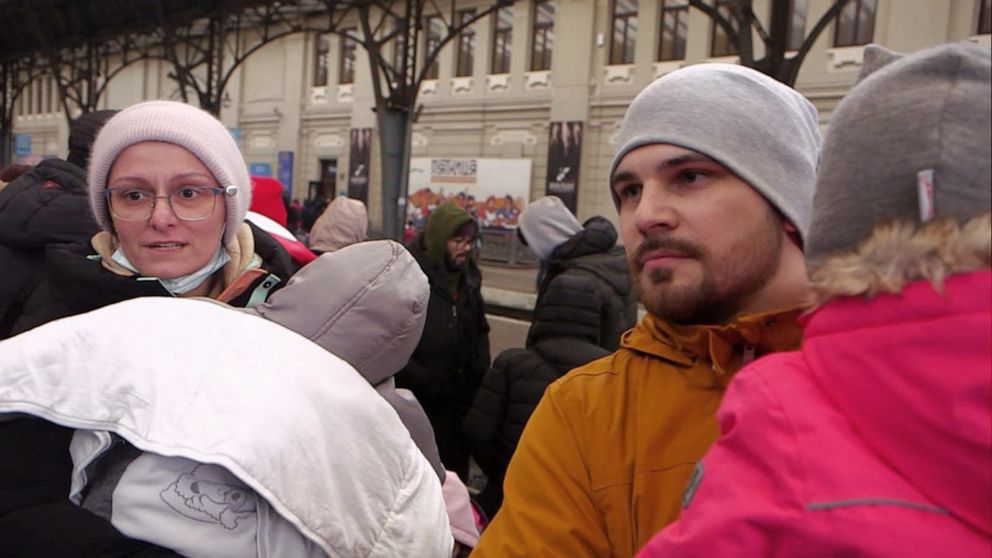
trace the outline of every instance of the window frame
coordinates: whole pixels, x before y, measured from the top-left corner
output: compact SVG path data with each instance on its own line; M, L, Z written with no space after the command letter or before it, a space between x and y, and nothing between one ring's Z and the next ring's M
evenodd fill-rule
M456 52L454 73L455 77L469 77L473 75L474 69L476 38L475 23L463 28L456 38ZM476 16L476 8L468 8L460 10L456 13L456 26L460 26L467 20Z
M790 0L787 20L788 24L785 45L787 51L798 51L801 47L805 39L806 31L806 22L809 12L809 0ZM797 22L796 11L797 2L802 4L802 13L801 20Z
M342 29L342 34L340 35L339 48L338 85L344 85L353 84L355 80L356 53L358 44L358 41L350 36L350 33L354 33L358 30L354 28Z
M851 0L841 11L836 17L834 21L834 28L833 47L841 47L862 46L872 42L874 35L875 22L877 13L878 4L877 0ZM851 20L853 25L853 29L850 34L850 39L846 38L842 40L840 37L842 31L841 20L842 15L852 9L853 6L854 15ZM864 31L861 26L863 7L869 2L872 6L870 23L868 36L864 37Z
M638 27L638 0L612 0L611 7L610 45L608 63L611 65L634 64L636 46L636 38ZM626 11L620 12L623 2L627 5ZM617 40L620 35L620 41Z
M978 0L978 17L975 28L976 30L976 35L988 34L992 33L992 0Z
M512 53L513 23L513 6L504 6L494 11L492 15L492 33L490 67L490 74L504 74L510 72ZM503 16L509 14L507 27L502 27Z
M685 60L686 38L688 26L689 3L685 0L659 0L658 11L659 15L658 34L658 42L656 56L656 62ZM665 22L669 14L674 14L673 39L671 50L672 54L666 56L666 31Z
M554 40L555 17L557 13L556 0L537 0L533 3L530 58L529 71L546 71L551 69ZM539 21L540 11L541 6L546 6L550 8L550 21ZM538 45L540 39L540 56L538 56Z
M710 57L716 57L735 56L739 54L737 49L736 44L732 43L722 26L718 25L717 21L714 18L711 22L710 47ZM740 32L737 20L733 17L732 8L736 6L739 0L714 0L714 5L715 9L727 18L735 32ZM723 48L718 50L717 46L722 46Z
M445 24L441 16L437 14L425 16L424 23L424 35L425 47L424 54L425 58L430 54L432 50L439 47ZM438 79L440 66L439 61L440 55L438 54L433 61L424 74L424 79ZM433 33L435 21L439 26L441 33L437 34Z
M327 34L323 33L319 33L315 34L314 51L313 74L311 84L314 87L325 87L328 83L328 61L330 49L330 41Z

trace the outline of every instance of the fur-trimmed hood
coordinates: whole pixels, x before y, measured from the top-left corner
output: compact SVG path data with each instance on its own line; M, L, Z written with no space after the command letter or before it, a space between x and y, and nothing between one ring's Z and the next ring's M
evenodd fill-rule
M853 251L835 254L825 259L822 264L811 270L811 305L818 308L833 298L856 296L871 298L880 293L899 294L908 283L923 280L929 280L939 292L946 277L992 267L992 213L986 212L960 225L952 219L935 220L920 226L903 222L894 222L878 225L870 236Z

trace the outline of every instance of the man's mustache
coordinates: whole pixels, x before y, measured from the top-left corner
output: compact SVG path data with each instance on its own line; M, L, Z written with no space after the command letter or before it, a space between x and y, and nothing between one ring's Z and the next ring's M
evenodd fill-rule
M705 252L695 244L685 240L675 238L668 233L655 233L645 237L644 241L641 244L634 252L632 262L633 267L639 272L643 269L643 259L646 254L653 251L661 250L672 251L687 257L696 258L700 258Z

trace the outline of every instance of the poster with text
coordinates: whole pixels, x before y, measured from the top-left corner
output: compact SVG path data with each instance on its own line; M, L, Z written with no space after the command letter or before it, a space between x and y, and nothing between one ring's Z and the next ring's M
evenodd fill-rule
M358 128L350 130L349 168L347 192L348 197L360 200L367 205L368 201L369 168L370 160L370 149L372 134L372 128Z
M524 209L529 198L531 179L531 159L445 158L443 159L413 158L410 164L407 211L408 223L418 230L422 229L430 212L439 205L447 201L455 202L477 218L482 228L495 229L515 229L520 212Z
M583 125L583 121L569 121L567 122L551 122L549 136L547 178L546 194L560 197L566 206L574 213L576 212L578 179L580 163Z

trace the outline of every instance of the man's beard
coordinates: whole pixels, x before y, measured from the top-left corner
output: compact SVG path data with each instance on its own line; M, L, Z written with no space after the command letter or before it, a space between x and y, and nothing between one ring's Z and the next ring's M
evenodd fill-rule
M455 258L453 258L447 251L444 255L445 266L447 270L453 272L465 270L464 269L468 261L468 256L467 254L463 256L460 263L456 262Z
M648 312L669 322L679 324L723 324L737 316L754 295L762 289L775 272L782 250L781 219L773 210L769 210L769 219L748 235L741 236L719 261L714 261L713 255L703 247L691 242L675 238L669 233L658 233L647 236L629 260L630 273L638 292L639 299ZM672 268L656 268L643 275L642 257L645 253L660 249L671 250L696 261L702 268L702 277L694 283L673 284L674 274Z

